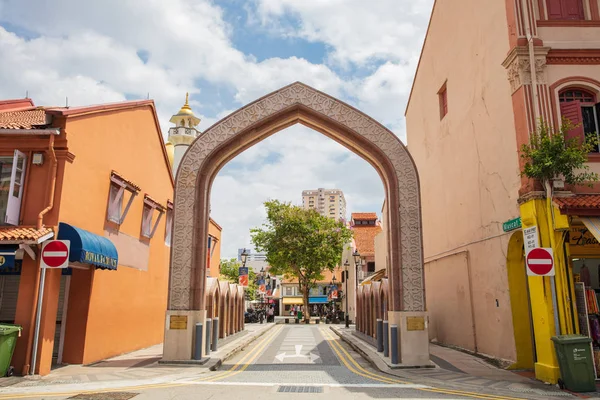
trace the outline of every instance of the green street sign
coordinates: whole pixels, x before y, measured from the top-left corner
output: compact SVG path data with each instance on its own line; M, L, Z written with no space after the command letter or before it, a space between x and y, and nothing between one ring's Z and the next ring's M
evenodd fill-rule
M521 228L522 226L520 217L518 217L507 221L503 223L503 231L506 232Z

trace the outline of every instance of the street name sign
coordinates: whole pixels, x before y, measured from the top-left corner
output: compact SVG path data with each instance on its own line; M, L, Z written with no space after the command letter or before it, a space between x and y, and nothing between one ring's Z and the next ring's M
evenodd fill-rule
M518 217L517 218L511 219L507 221L502 224L504 232L508 232L517 229L521 228L522 224L521 223L521 219L522 218Z
M51 240L44 243L42 247L41 257L40 268L59 269L68 267L68 263L70 244L70 240Z
M527 270L527 276L554 276L555 272L553 256L553 250L550 248L533 248L529 253L526 258Z

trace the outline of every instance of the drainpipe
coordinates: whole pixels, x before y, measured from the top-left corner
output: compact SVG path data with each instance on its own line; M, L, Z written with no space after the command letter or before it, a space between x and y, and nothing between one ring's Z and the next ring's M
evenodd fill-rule
M50 183L50 187L49 185L50 192L48 200L48 206L38 214L37 225L38 230L42 228L44 215L48 213L53 207L55 188L56 184L57 172L57 160L54 148L54 135L50 135L49 151L51 158L52 165L49 171L49 176L48 180Z
M29 364L25 364L22 375L35 374L35 365L33 365L34 360L31 353L37 354L37 340L33 340L39 333L39 321L37 321L38 308L41 306L41 298L43 291L41 287L44 283L40 276L44 271L36 274L36 286L38 289L34 296L38 301L38 307L32 307L32 311L30 319L30 325L34 330L34 335L29 335L25 359L31 362ZM38 230L42 228L44 215L48 213L53 207L57 173L57 160L54 148L55 135L51 133L49 141L49 151L52 164L48 176L49 188L47 185L47 194L49 191L48 206L38 214L37 224L36 226ZM40 261L38 256L38 267Z
M533 37L531 31L530 20L528 8L526 2L528 0L521 0L521 5L523 12L524 23L528 45L528 52L530 65L531 77L531 81L533 100L533 109L535 120L535 124L534 129L536 128L540 120L539 103L538 91L537 84L537 74L535 60L535 54L534 50Z

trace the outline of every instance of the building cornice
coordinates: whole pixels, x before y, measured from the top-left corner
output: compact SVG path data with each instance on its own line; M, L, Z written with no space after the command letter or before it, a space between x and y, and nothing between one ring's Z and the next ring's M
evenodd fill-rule
M552 65L600 65L600 49L551 49L547 55L547 64Z
M531 72L529 52L528 47L522 46L518 46L512 49L502 64L506 68L509 82L510 81L512 93L516 92L522 85L531 85ZM546 84L544 70L547 63L546 58L551 48L545 47L535 47L534 53L535 59L535 65L537 76L537 82L540 84Z

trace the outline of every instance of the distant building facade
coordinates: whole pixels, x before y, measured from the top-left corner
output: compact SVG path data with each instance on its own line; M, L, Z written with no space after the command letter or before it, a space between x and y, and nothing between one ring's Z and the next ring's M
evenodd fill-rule
M321 215L339 220L346 220L346 201L342 190L336 189L326 189L321 188L314 190L304 190L302 193L302 207L305 209L313 209L320 213Z

